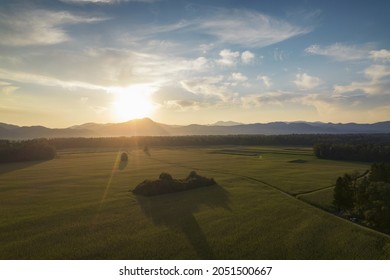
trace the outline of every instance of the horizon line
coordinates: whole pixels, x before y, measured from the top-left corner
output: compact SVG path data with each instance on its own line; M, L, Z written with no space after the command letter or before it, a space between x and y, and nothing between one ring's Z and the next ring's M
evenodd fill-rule
M290 121L278 120L266 122L257 122L245 123L232 120L221 120L211 123L203 124L199 123L177 124L170 124L162 122L156 121L149 117L145 117L143 118L138 118L130 119L125 121L113 122L106 122L102 123L96 122L88 122L61 127L53 127L47 126L40 124L27 125L10 123L0 122L0 124L21 127L43 127L51 129L67 129L88 124L108 125L113 124L122 124L136 121L149 120L155 123L166 125L175 126L188 126L192 125L211 126L225 126L223 125L216 125L217 123L222 122L231 122L238 123L235 125L224 125L227 126L245 125L260 124L283 123L289 124L290 123L309 123L313 124L317 123L328 124L335 124L344 125L348 124L365 125L369 125L386 122L389 122L390 120L386 120L378 121L370 123L348 122L337 122L315 121L306 121L302 120Z

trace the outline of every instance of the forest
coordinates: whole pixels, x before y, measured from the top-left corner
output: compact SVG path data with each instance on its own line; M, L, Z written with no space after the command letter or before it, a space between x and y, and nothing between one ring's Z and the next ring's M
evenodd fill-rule
M347 173L337 179L335 188L334 189L334 204L340 212L342 216L348 217L352 220L359 221L367 226L375 228L386 233L390 233L390 163L386 163L385 162L372 164L370 171L363 176L359 176L358 174L351 174Z
M58 149L77 148L121 148L143 146L211 146L215 145L262 146L312 146L315 157L323 159L361 161L371 162L390 161L390 134L344 134L340 135L324 134L292 134L290 135L242 135L208 136L142 136L132 137L68 138L38 139L18 141L0 140L0 162L4 162L38 160L50 159L54 158Z
M341 144L325 143L317 144L313 145L314 154L319 158L325 159L340 160L361 161L365 162L384 161L390 161L390 145L382 144L364 143L366 144L355 144L345 143Z
M138 145L143 146L147 145L152 146L199 146L222 145L256 145L279 146L312 146L319 143L343 144L360 145L358 144L367 145L367 144L384 145L390 142L390 134L344 134L340 135L324 134L292 134L290 135L230 135L216 136L212 135L208 136L148 136L126 137L83 138L64 138L48 139L49 143L58 149L67 148L80 148L93 147L97 148L104 147L119 147L117 148L136 146Z
M52 145L51 145L47 139L33 139L35 140L16 141L0 140L0 163L17 162L28 161L49 160L55 158L56 154L56 148Z

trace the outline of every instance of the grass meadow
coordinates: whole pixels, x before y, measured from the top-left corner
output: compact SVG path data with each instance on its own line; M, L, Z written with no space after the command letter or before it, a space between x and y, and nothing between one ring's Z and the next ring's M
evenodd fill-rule
M369 164L324 160L314 158L311 148L269 147L151 147L149 157L141 149L107 150L79 149L59 151L56 159L43 162L0 164L0 259L390 259L390 236L360 226L323 210L332 208L332 187L337 177L346 172L358 171L363 172L369 168ZM152 197L135 196L129 191L145 179L157 179L161 172L168 172L175 178L184 178L193 169L201 175L214 178L219 185L184 192ZM118 158L121 151L128 151L129 159L126 164L121 164Z

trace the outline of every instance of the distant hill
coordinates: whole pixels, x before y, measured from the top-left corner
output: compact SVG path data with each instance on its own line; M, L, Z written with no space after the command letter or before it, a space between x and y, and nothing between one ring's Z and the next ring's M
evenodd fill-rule
M78 137L106 137L129 136L165 136L174 135L178 136L185 135L226 135L249 134L277 135L292 134L338 134L361 133L390 133L390 121L380 122L371 124L341 123L301 122L281 122L242 124L230 121L226 122L218 122L212 125L203 125L193 124L184 126L170 125L155 122L147 117L143 119L137 119L126 122L101 124L95 123L88 123L61 129L54 129L41 126L18 126L4 123L0 123L0 139L20 139L43 138Z
M242 125L243 123L236 122L232 121L219 121L213 124L210 125L214 126L229 126Z

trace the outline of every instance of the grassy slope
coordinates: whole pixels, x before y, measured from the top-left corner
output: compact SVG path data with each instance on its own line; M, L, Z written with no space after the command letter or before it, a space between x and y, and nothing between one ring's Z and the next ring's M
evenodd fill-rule
M362 164L316 160L307 149L258 148L263 158L239 155L212 153L220 148L199 149L174 148L170 149L151 149L151 158L136 150L130 152L128 165L124 166L115 165L117 153L106 151L97 153L63 152L58 160L31 164L20 163L0 166L0 258L9 259L246 259L390 259L390 237L372 231L340 219L305 203L283 192L295 194L329 186L340 173L355 170L365 170L369 166ZM149 198L136 197L128 191L144 179L155 179L163 170L178 178L184 177L194 168L202 175L215 178L220 186ZM297 159L305 159L307 163L288 163ZM268 185L276 186L280 191Z

